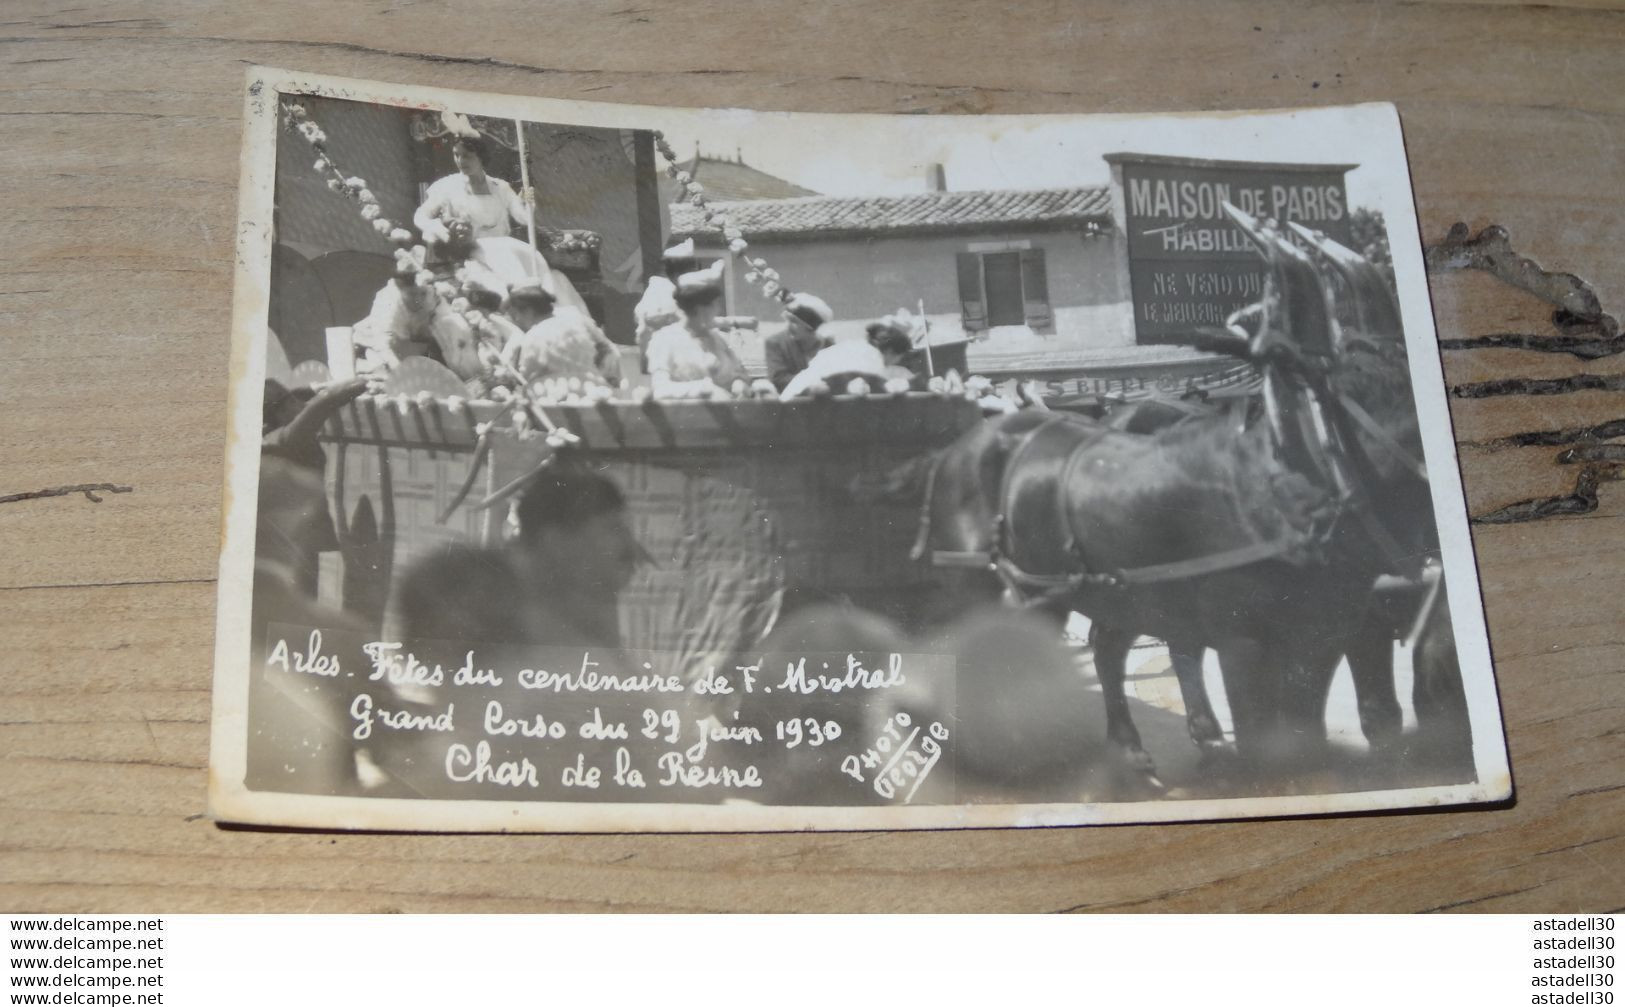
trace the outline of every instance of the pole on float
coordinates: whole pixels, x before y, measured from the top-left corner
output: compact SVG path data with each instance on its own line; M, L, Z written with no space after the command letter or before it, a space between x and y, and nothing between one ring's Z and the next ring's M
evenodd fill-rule
M527 207L527 226L529 243L533 250L537 249L535 217L535 206L531 190L523 122L516 119L515 123L518 155L521 173L522 197Z
M928 370L928 376L935 376L934 363L931 347L931 330L929 320L926 314L922 297L918 302L918 308L924 328L924 345Z

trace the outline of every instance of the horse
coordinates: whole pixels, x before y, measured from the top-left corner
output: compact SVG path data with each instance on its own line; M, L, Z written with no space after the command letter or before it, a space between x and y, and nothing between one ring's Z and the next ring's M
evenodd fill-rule
M1218 651L1235 721L1237 750L1249 758L1282 756L1324 740L1324 702L1337 661L1354 641L1365 594L1376 578L1406 552L1416 513L1417 487L1406 484L1405 445L1418 440L1405 369L1379 348L1368 354L1339 353L1338 325L1327 286L1311 261L1274 230L1230 207L1226 211L1253 240L1270 269L1256 336L1212 340L1213 345L1260 364L1265 391L1256 405L1139 434L1077 419L1025 412L989 421L931 462L917 553L928 540L963 547L933 550L933 558L985 581L988 575L1030 605L1052 611L1078 610L1101 627L1096 658L1107 703L1110 741L1132 759L1149 768L1122 696L1121 657L1138 634L1156 635L1189 657L1211 643ZM1180 676L1188 696L1198 662Z
M1373 586L1362 624L1345 655L1352 675L1362 733L1376 752L1396 752L1401 740L1402 714L1394 684L1392 643L1398 638L1417 642L1439 572L1435 567L1430 576L1381 577ZM1337 310L1339 353L1352 346L1404 360L1403 332L1398 307L1389 283L1366 259L1319 232L1288 223L1306 248L1316 255L1338 287L1332 299ZM1200 672L1201 647L1170 643L1170 654L1186 705L1191 736L1200 745L1217 744L1220 735ZM1424 731L1460 736L1463 718L1427 702L1423 694L1460 695L1459 668L1449 661L1426 661L1416 660L1414 707L1425 712L1419 718ZM1136 637L1095 625L1096 663L1106 689L1115 696L1128 649ZM1183 421L1193 415L1188 405L1151 403L1112 425L1147 434L1166 424ZM1112 725L1122 747L1139 760L1138 736L1128 721L1125 702L1111 705L1122 717ZM1425 499L1414 503L1429 518L1420 524L1430 531L1434 526ZM1419 462L1411 461L1421 486L1427 475ZM1437 541L1428 539L1428 554L1437 555ZM1411 451L1389 445L1410 461Z
M941 625L998 600L1045 617L1058 635L1073 609L1064 592L1027 592L1008 580L995 559L1002 533L996 495L987 489L999 486L1010 466L1019 464L1036 437L1052 436L1059 430L1088 431L1105 427L1142 435L1205 416L1210 410L1186 403L1148 400L1117 409L1099 419L1068 412L1050 412L1041 406L998 417L970 431L950 447L894 468L882 494L890 499L920 500L920 522L910 557L914 562L929 561L936 569L936 601L926 612L924 622ZM1199 747L1221 743L1222 731L1202 680L1202 647L1198 642L1168 641L1171 662L1185 703L1188 733ZM1143 753L1121 689L1111 689L1112 676L1108 668L1105 695L1109 738L1134 768L1151 775L1154 767ZM1094 621L1089 635L1096 663L1122 663L1138 634L1122 637Z
M1402 716L1394 681L1393 642L1400 639L1411 643L1413 655L1413 703L1424 753L1455 769L1471 768L1471 744L1459 668L1455 658L1447 601L1443 600L1442 570L1432 565L1407 571L1405 576L1382 576L1373 584L1361 626L1344 656L1351 670L1361 731L1374 750L1387 755L1402 750ZM1369 351L1404 360L1403 327L1391 285L1368 260L1323 234L1291 222L1287 225L1318 259L1337 288L1332 299L1337 310L1340 352ZM1217 725L1209 726L1211 707L1200 674L1180 665L1200 661L1200 648L1195 655L1172 645L1170 651L1189 713L1191 736L1201 745L1217 737ZM1115 426L1150 433L1159 425L1188 419L1191 408L1181 403L1178 410L1138 409L1135 416ZM1121 641L1107 628L1096 631L1106 644L1096 656L1097 667L1105 664L1108 679L1132 640ZM1438 546L1431 509L1425 499L1413 499L1413 506L1422 517L1427 556L1438 556ZM1427 473L1410 448L1388 445L1417 477L1412 487L1425 486Z

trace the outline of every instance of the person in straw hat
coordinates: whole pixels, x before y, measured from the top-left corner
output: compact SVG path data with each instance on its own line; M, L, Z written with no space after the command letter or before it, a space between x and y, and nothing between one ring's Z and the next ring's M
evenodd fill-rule
M780 392L782 398L830 393L843 394L872 391L905 392L917 383L916 375L904 363L913 350L913 318L904 310L892 315L868 324L866 340L846 340L835 342L818 351L801 371L790 380Z

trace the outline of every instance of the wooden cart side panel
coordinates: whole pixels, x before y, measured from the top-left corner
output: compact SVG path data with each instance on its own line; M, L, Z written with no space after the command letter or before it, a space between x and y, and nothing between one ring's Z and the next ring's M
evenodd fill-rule
M577 432L582 441L565 452L572 463L589 465L617 482L625 493L634 533L654 561L640 570L622 596L623 633L628 646L701 655L731 653L754 644L787 609L820 602L848 603L906 624L914 619L930 572L907 558L918 518L914 503L859 501L852 485L943 445L981 418L965 400L924 397L840 401L655 404L561 408L549 417ZM436 522L469 474L475 425L497 414L479 404L456 424L417 423L418 402L362 401L330 431L333 453L345 452L342 486L330 461L329 490L334 507L381 509L387 490L395 521L389 560L399 573L447 542L470 541L501 547L508 510L506 503L476 511L477 502L534 470L551 453L542 440L498 431L472 494L444 525ZM342 599L343 560L324 565L323 598ZM371 598L362 614L391 630L395 621ZM382 573L365 542L344 555Z

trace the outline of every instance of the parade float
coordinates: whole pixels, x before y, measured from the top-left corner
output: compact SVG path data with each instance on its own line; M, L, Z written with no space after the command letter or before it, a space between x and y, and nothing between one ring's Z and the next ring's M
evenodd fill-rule
M929 570L907 559L919 520L917 507L862 500L854 489L919 455L944 445L983 417L979 406L963 397L919 393L902 396L838 396L790 401L657 401L531 406L553 428L544 434L507 404L436 394L422 387L429 368L405 367L382 394L363 396L330 422L324 436L330 457L328 487L341 547L334 569L324 571L324 595L374 621L385 618L392 575L443 542L501 543L511 495L545 462L587 465L614 480L625 492L634 533L651 558L622 597L623 632L629 648L721 654L752 645L787 611L815 601L835 601L911 623L929 586Z
M391 583L412 563L446 542L500 545L509 531L509 505L532 475L549 464L585 465L612 478L625 493L633 530L649 558L621 598L623 637L628 648L678 652L690 659L739 653L757 643L785 613L808 604L831 601L912 625L929 595L930 569L908 559L919 516L911 504L880 502L856 491L913 458L945 445L983 418L975 383L938 381L933 392L887 392L858 384L787 402L754 387L717 400L656 400L629 369L619 387L468 380L426 357L407 357L332 418L323 431L328 498L340 549L323 555L319 579L320 598L387 632L392 625ZM329 189L353 202L374 231L394 244L397 269L415 269L414 283L431 287L477 331L486 318L464 295L459 276L431 268L415 235L386 216L364 178L348 175L336 164L321 126L299 105L288 105L285 122L310 145ZM762 294L784 302L792 293L772 266L751 252L746 236L708 205L703 188L683 171L663 137L653 137L684 197L715 226ZM563 232L544 239L548 259L585 291L593 289L597 249L590 234ZM329 333L330 364L336 377L351 366L343 329ZM306 362L292 378L306 384L327 378L326 368Z

